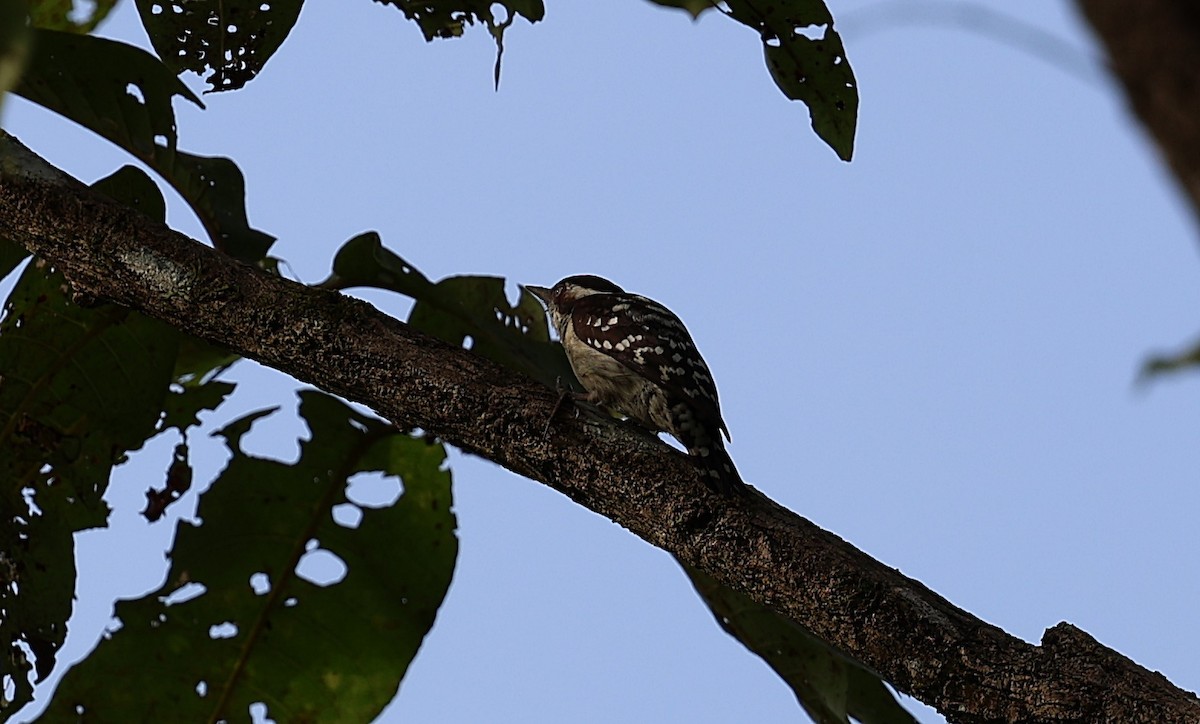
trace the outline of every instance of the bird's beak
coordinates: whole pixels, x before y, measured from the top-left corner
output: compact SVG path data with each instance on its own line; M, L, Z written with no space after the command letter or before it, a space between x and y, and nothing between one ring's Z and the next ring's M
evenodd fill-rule
M522 285L522 288L529 292L542 301L544 304L549 305L553 297L551 289L533 285Z

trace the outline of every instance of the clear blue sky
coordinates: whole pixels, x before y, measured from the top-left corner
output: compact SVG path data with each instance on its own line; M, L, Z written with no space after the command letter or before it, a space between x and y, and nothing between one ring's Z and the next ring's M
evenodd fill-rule
M207 112L178 105L181 149L234 157L246 174L251 223L279 237L274 250L304 282L324 278L337 245L368 228L431 277L480 272L543 285L571 273L598 273L668 304L686 320L716 375L740 471L767 494L987 620L1030 642L1064 619L1186 689L1200 688L1200 629L1196 625L1200 444L1200 378L1188 374L1138 389L1133 382L1144 355L1182 345L1196 334L1200 281L1194 222L1151 146L1102 72L1090 83L989 37L935 23L884 24L873 2L833 3L863 95L855 160L845 165L809 131L806 111L774 89L754 34L715 15L698 22L642 2L549 2L547 21L510 29L500 92L491 91L493 46L482 28L461 40L427 45L397 11L364 1L307 4L296 29L262 75L241 92L205 97ZM783 722L803 719L790 692L767 667L720 631L669 556L548 489L475 459L453 459L462 546L454 586L384 722ZM111 529L82 534L79 600L59 673L94 645L117 597L136 597L161 585L174 520L194 512L194 496L155 526L139 518L145 487L159 484L174 440L162 440L119 471L107 498L115 510ZM129 160L105 142L15 98L8 100L3 124L37 152L88 182ZM289 412L257 426L246 442L254 452L292 458L305 427L292 416L294 381L246 362L233 375L242 385L215 425L242 411L283 403ZM1051 33L1085 59L1096 49L1068 3L989 3ZM226 460L219 441L192 435L198 482L210 480ZM100 33L145 44L131 3L123 3ZM169 221L195 237L198 225L177 202ZM407 313L394 297L365 295L395 315ZM58 676L37 691L43 704ZM942 720L914 703L923 721Z

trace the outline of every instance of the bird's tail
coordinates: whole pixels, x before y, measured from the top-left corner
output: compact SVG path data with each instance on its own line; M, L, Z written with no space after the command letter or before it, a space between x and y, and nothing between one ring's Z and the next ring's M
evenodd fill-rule
M746 485L742 480L731 458L718 439L715 444L689 449L689 453L700 471L702 480L707 487L722 495L731 496L745 495L747 491Z

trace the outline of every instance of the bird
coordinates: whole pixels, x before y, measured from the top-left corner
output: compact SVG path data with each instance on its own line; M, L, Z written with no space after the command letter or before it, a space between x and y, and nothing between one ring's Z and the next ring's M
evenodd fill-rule
M681 443L698 469L702 482L714 491L725 496L745 495L746 487L725 448L725 440L732 440L721 414L716 386L709 368L680 318L657 301L628 292L607 279L592 275L570 275L549 288L524 284L524 288L545 304L573 372L587 393L575 397L630 419L653 432L667 432Z

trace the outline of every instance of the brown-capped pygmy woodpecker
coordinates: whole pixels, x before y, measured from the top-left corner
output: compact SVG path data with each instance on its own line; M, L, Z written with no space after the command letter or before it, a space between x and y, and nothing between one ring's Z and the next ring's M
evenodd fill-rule
M669 433L685 447L699 469L704 483L721 494L744 494L745 486L725 449L721 435L730 438L720 412L717 391L712 375L682 321L664 306L644 296L629 293L608 280L587 274L564 278L551 288L527 285L523 287L545 303L573 371L587 392L579 398L632 419L652 431Z

